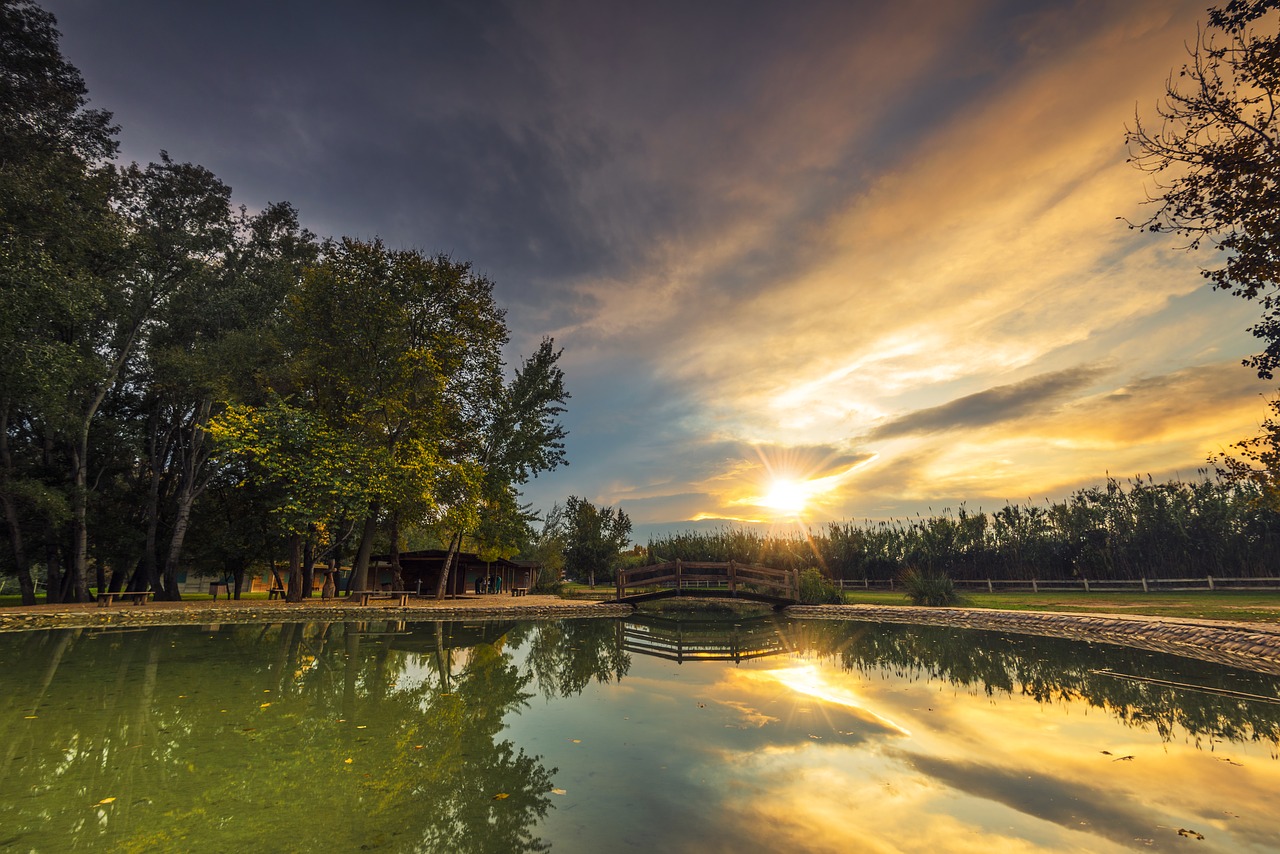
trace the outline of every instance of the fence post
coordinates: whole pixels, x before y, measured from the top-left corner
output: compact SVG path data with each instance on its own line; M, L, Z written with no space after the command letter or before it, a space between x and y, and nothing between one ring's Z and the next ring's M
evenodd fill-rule
M1087 577L1082 579L1083 582L1084 592L1089 593L1089 583Z
M1213 577L1210 574L1207 578L1208 583L1208 587L1211 592L1215 590Z
M1038 584L1037 579L1033 577L1032 582L1033 593L1038 594Z
M989 594L993 594L994 592L991 578L987 578L986 581Z
M616 598L620 601L623 597L623 591L625 588L625 581L626 569L620 568L619 569L616 574L615 580L616 594Z
M1142 588L1144 593L1149 593L1147 580L1145 576L1141 578Z

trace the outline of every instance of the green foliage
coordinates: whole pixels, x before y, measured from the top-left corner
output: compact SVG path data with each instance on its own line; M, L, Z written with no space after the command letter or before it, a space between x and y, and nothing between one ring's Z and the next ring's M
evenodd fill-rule
M960 597L951 578L942 572L922 570L911 566L903 572L900 579L908 598L914 605L936 607L953 606L960 603Z
M554 342L547 338L507 381L502 355L509 333L489 280L446 256L388 249L378 240L315 241L288 204L272 204L253 216L231 206L231 189L206 168L160 155L158 164L114 166L116 130L108 113L88 109L83 79L61 55L53 16L24 0L0 0L0 324L0 497L8 536L0 570L16 574L33 603L30 554L49 555L50 598L86 597L92 558L99 585L150 586L175 599L178 561L204 563L212 553L239 569L289 540L291 552L336 557L357 524L363 537L356 566L365 565L380 527L432 533L451 546L467 538L485 555L510 556L532 541L531 515L519 502L518 485L565 462L561 415L568 397ZM183 545L189 527L205 553L185 559ZM196 500L211 492L217 499L207 510Z
M598 576L607 579L612 578L620 557L620 552L630 543L631 521L621 508L597 508L592 502L570 495L564 510L564 559L566 571L573 577L580 579L586 578L591 586L595 585Z
M1009 504L992 513L944 510L941 514L905 520L832 524L804 535L771 536L745 529L677 533L649 539L648 563L675 560L738 561L790 569L819 565L834 579L890 582L910 566L959 579L1129 579L1196 576L1237 577L1267 576L1280 559L1280 510L1268 498L1269 481L1255 469L1253 476L1206 478L1196 482L1110 479L1104 486L1080 490L1062 501L1042 504Z
M1208 25L1187 48L1189 59L1176 74L1171 74L1154 124L1136 116L1133 128L1126 133L1135 164L1159 179L1152 216L1135 226L1143 230L1171 232L1185 238L1193 250L1208 238L1220 252L1221 266L1203 271L1214 287L1261 303L1264 318L1250 331L1265 343L1264 351L1247 361L1262 378L1271 379L1280 362L1280 268L1276 261L1280 240L1274 224L1280 211L1280 158L1276 157L1280 133L1274 106L1280 95L1280 38L1277 34L1275 0L1234 0L1210 11Z
M817 567L810 567L800 571L799 582L799 599L802 604L843 604L845 600L841 591Z

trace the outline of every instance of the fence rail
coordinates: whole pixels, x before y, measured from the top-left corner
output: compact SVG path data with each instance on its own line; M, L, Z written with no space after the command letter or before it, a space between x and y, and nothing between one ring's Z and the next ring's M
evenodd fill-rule
M1218 577L1208 575L1182 578L1094 579L952 579L957 588L972 590L985 590L989 593L1023 591L1037 592L1062 591L1081 591L1087 593L1115 592L1190 591L1201 590L1280 591L1280 577ZM895 590L901 588L901 583L893 579L881 580L836 580L834 584L842 590Z

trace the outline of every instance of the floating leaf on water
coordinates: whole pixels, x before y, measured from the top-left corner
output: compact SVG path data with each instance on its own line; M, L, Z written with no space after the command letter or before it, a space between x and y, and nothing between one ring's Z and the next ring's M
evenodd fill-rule
M109 797L101 800L95 805L99 806L113 803L117 799L114 797Z
M1106 755L1113 755L1111 751L1107 750L1103 750L1102 749L1101 754Z
M1205 839L1204 835L1194 830L1183 828L1179 828L1177 832L1179 836L1200 840Z
M816 740L821 740L822 736L812 734L808 734L808 738Z
M268 702L260 704L260 708L266 708L270 706L272 702Z
M38 715L27 715L26 717L25 715L25 719L29 720L33 719L37 719Z
M563 795L567 794L566 790L559 788L552 788L551 791L552 794Z
M245 727L247 728L242 728L241 732L245 732L247 733L256 731L256 728L252 727Z
M581 743L581 739L570 739L571 742L576 744Z
M1124 761L1130 761L1136 758L1132 755L1121 756L1116 758L1112 760L1113 762Z
M357 725L356 729L363 729L367 728L367 725Z
M507 799L510 795L507 793L497 793L493 798L493 800L500 800Z
M416 750L420 750L424 748L424 745L420 744L416 745L414 745L414 749Z
M353 763L353 758L349 757L344 760L344 764L348 764L349 765Z

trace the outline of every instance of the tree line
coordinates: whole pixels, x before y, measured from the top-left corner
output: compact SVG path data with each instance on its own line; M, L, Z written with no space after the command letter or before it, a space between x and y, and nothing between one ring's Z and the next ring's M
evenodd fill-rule
M649 564L671 560L738 561L791 569L817 568L832 579L881 581L900 578L908 569L960 579L1027 580L1107 579L1124 580L1160 577L1272 577L1280 563L1280 517L1259 486L1207 477L1195 482L1109 479L1105 486L1080 490L1059 502L1008 504L993 513L961 509L903 520L828 523L824 528L777 536L734 526L711 532L685 532L650 538L647 548Z
M34 603L37 568L46 576L48 602L87 601L91 584L99 590L155 590L158 598L177 599L179 567L233 573L237 595L250 565L286 554L288 599L310 595L315 568L327 569L326 595L345 555L353 565L352 588L364 588L375 542L396 554L406 535L431 539L455 554L464 547L511 557L532 535L533 515L519 503L519 485L565 462L561 416L567 397L557 349L548 338L509 375L502 356L510 334L490 281L451 257L387 248L380 240L320 239L301 225L296 209L281 201L254 213L232 204L230 188L202 165L177 162L163 152L148 166L116 163L118 128L107 111L90 108L83 78L60 52L55 18L29 0L0 0L0 299L0 496L6 540L0 570L17 578L24 603Z

